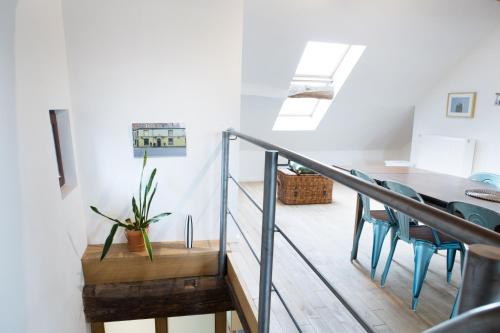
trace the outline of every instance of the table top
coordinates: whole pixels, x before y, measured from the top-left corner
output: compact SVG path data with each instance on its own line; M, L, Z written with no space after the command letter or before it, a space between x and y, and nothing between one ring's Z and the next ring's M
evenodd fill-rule
M412 188L422 195L447 203L454 201L459 201L473 204L487 208L500 213L500 203L473 198L465 194L465 190L476 189L482 189L499 190L495 186L458 177L410 167L388 167L381 165L365 165L363 166L356 166L357 169L366 173L376 180L381 181L387 180L394 181L404 184Z

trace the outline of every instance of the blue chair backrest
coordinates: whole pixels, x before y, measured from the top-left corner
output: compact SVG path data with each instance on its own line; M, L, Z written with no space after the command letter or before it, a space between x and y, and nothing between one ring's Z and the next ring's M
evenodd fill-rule
M470 176L469 180L481 182L490 184L495 186L500 187L500 175L498 175L491 173L479 172L481 173L476 173Z
M371 211L370 202L370 198L367 196L363 194L359 193L363 206L363 212L362 216L365 221L369 221L372 219L370 211ZM359 178L371 183L376 184L376 182L369 176L361 171L352 169L351 174Z
M500 214L496 213L496 212L486 208L467 203L461 202L452 202L448 204L448 210L451 214L458 215L471 222L486 228L489 229L498 231L500 227Z
M418 224L418 222L413 218L409 216L390 207L386 206L386 210L387 210L390 216L398 226L398 234L401 239L408 242L410 241L410 224ZM409 197L415 200L423 203L424 202L421 196L415 191L411 188L405 185L396 182L390 181L385 181L381 184L386 188L405 196Z

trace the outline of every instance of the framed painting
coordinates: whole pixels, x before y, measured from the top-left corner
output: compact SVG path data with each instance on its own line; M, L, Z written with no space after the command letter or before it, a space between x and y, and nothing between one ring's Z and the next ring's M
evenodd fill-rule
M472 92L468 93L448 93L447 112L447 117L469 118L473 118L474 117L476 98L476 92Z
M144 151L147 150L148 156L186 156L186 126L182 123L134 123L132 126L133 146L134 150L134 157L141 157L144 155Z

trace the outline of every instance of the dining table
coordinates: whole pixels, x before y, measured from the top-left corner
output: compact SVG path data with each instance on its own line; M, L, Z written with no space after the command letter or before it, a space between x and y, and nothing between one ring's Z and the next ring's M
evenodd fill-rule
M493 185L470 180L466 178L434 172L413 167L399 166L389 166L374 164L366 164L364 165L356 165L354 168L363 172L370 176L379 184L383 181L394 181L410 187L420 194L426 203L440 209L446 210L448 203L456 201L469 203L487 208L500 214L500 203L476 198L466 195L466 190L500 190ZM355 236L359 226L363 208L360 195L358 195L357 200L354 233ZM348 170L353 168L348 168L342 167Z

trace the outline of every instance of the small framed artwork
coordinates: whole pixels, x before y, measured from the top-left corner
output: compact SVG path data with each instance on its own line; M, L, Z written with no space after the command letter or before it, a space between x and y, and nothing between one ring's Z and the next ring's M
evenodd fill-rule
M500 106L500 93L496 93L496 96L495 105Z
M452 93L448 94L447 111L447 116L449 117L470 118L474 117L476 98L476 92L471 92L469 93Z
M144 151L147 150L148 156L186 156L186 126L182 123L133 123L132 126L133 146L134 150L134 157L141 157L144 155Z

